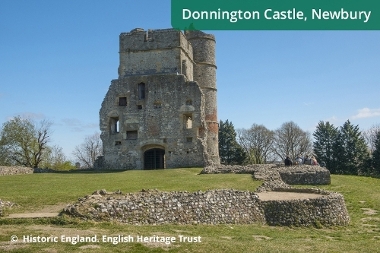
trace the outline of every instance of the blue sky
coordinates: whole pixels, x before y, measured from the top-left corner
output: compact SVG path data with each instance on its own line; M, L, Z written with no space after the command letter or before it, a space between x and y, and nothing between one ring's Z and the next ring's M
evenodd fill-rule
M80 0L50 1L0 0L0 125L17 115L27 116L37 120L45 118L53 122L52 144L61 146L69 158L74 147L82 143L85 137L99 131L99 109L112 79L117 79L119 34L138 27L146 29L159 29L171 27L170 0L153 1L149 0L100 1ZM380 31L205 31L216 35L217 84L218 88L218 119L232 121L236 128L249 128L253 123L262 124L273 130L281 126L283 122L294 121L303 129L313 132L317 123L322 120L340 126L348 119L363 130L380 123Z

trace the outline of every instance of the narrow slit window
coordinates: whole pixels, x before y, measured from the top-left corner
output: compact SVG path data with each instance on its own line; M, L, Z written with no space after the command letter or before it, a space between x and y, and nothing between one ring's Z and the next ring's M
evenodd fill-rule
M142 83L138 84L138 99L141 100L145 99L145 83Z

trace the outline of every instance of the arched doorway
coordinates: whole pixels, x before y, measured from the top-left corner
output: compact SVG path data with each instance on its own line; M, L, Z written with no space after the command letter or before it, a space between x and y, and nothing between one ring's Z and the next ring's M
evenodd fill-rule
M144 153L144 169L148 170L157 169L164 169L165 165L165 150L160 148L155 148L147 150Z

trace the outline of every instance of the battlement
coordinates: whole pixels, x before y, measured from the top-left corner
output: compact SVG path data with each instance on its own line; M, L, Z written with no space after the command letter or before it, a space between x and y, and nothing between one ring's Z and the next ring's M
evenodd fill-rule
M191 81L193 77L193 47L186 37L181 31L172 29L147 30L136 28L127 33L121 33L119 37L120 42L119 46L120 46L119 52L120 56L119 77L138 75L165 74L184 74Z
M164 49L168 49L177 47L181 47L185 50L187 50L189 46L184 34L180 31L172 29L166 29L152 30L150 29L146 31L140 28L136 28L127 33L121 33L119 37L120 39L120 52L140 51L151 50Z

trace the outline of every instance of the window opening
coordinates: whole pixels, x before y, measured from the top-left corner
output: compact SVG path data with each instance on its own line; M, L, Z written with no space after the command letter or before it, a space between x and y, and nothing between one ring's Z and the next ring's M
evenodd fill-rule
M140 100L145 99L145 85L144 83L140 83L139 85L138 83L138 99Z
M184 123L185 129L191 129L192 127L193 122L192 115L184 115Z
M127 98L125 97L119 97L119 106L127 106Z
M186 100L186 105L192 105L192 101L193 100L190 99Z
M118 117L114 117L110 119L110 130L112 134L119 133L120 127L119 119Z
M186 142L192 142L192 137L187 137L186 140Z

